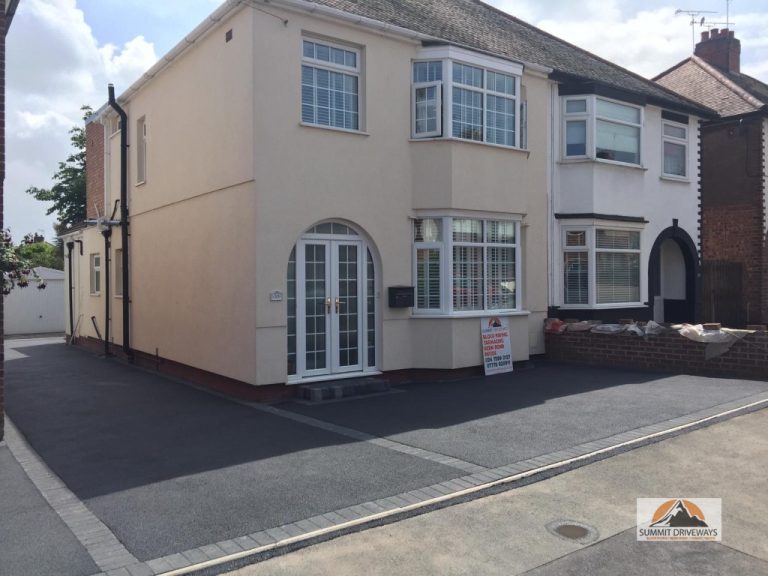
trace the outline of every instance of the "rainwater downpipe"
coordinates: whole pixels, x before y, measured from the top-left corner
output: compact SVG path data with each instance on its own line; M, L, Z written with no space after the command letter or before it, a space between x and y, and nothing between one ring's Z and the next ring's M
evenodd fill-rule
M127 200L127 161L128 139L128 126L127 115L123 108L118 104L115 98L114 85L108 84L109 104L119 115L121 123L120 150L120 208L121 214L120 218L122 251L122 304L123 350L129 360L133 362L133 353L130 346L130 304L129 281L129 216Z
M105 356L109 356L110 350L110 344L109 340L110 334L110 260L111 240L112 230L110 226L101 232L105 241L105 316L105 321L104 352Z
M74 337L74 323L73 300L73 273L72 268L73 262L72 255L75 244L73 240L66 243L67 250L68 266L69 303L69 316L70 334L69 343L72 344Z

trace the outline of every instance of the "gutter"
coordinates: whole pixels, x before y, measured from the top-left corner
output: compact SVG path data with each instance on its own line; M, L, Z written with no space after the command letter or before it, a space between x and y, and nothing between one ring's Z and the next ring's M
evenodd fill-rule
M122 122L120 150L120 219L122 250L122 311L123 339L123 351L132 362L133 353L130 347L130 303L129 280L129 236L128 232L129 220L129 215L127 203L127 178L128 119L126 112L115 100L114 85L108 84L109 104L119 115ZM105 257L108 264L109 260L108 252Z

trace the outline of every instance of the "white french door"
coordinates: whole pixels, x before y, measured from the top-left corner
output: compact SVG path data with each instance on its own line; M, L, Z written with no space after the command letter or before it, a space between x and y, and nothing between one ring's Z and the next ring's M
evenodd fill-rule
M358 240L325 240L305 239L297 243L296 263L297 373L305 378L359 371L363 371L365 296L363 277L363 261L364 244Z

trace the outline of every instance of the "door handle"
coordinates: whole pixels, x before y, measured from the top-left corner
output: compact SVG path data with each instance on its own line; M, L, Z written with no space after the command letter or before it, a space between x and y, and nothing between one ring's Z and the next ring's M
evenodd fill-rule
M337 315L339 312L340 307L343 303L338 296L335 300L335 308Z
M331 298L329 297L327 297L325 302L326 304L326 313L329 314L330 314L331 310Z

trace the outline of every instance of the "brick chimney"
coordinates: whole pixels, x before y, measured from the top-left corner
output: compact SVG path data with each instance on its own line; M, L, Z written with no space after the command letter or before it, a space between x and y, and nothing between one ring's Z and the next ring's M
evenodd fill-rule
M734 32L726 28L722 29L713 28L710 32L702 32L701 37L701 41L696 45L694 54L714 66L724 71L740 73L740 41L734 37Z

